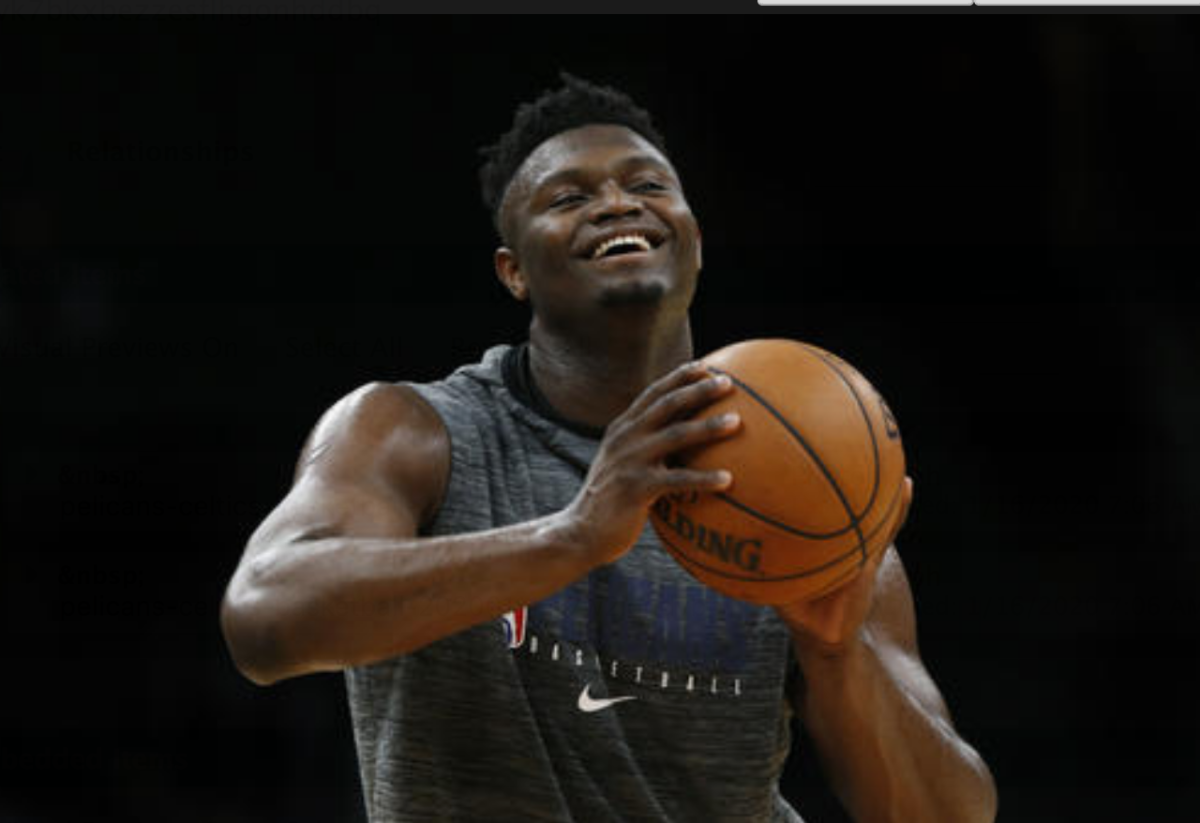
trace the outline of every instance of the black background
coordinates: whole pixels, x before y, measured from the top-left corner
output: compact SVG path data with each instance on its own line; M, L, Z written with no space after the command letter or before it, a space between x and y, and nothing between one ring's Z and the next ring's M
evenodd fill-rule
M1003 821L1191 821L1200 795L1200 717L1195 706L1200 469L1200 332L1186 285L1196 266L1199 31L1192 19L1168 17L918 17L556 18L6 22L0 34L3 154L0 158L0 406L2 663L0 821L304 821L361 819L361 803L341 677L327 674L257 689L233 671L217 629L218 600L250 531L287 490L296 453L311 425L341 395L368 380L431 379L524 331L526 316L491 276L491 228L476 194L477 149L508 126L514 105L553 83L559 67L624 88L656 115L705 233L705 270L693 320L700 352L746 337L789 336L814 342L856 363L888 398L902 425L917 497L901 546L917 600L923 653L962 730L996 772ZM801 744L784 788L812 823L841 820Z

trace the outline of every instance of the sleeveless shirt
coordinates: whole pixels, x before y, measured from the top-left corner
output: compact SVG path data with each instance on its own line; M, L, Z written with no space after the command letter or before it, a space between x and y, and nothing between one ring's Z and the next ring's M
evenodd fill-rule
M347 669L345 676L366 807L371 823L411 821L555 821L731 821L802 821L779 792L779 777L790 746L791 710L786 697L788 675L796 673L788 631L774 611L725 597L695 581L665 552L648 524L634 547L616 562L600 567L548 598L393 659ZM435 383L410 385L438 412L450 437L450 471L443 501L425 536L463 533L516 524L562 510L576 495L600 442L521 403L503 377L510 346L495 346L481 360Z

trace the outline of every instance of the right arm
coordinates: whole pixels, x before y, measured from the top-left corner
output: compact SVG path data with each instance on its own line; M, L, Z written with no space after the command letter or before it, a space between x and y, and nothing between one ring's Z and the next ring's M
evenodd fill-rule
M303 448L292 490L252 535L222 601L221 624L233 659L245 676L262 685L309 672L335 670L398 656L552 594L598 566L616 560L636 542L654 499L666 492L688 489L711 491L728 485L727 475L666 466L669 454L731 434L737 422L687 418L730 390L692 363L653 383L610 427L580 492L566 509L529 522L474 533L417 538L418 530L435 515L449 476L449 440L439 416L409 388L374 383L348 396L327 413Z

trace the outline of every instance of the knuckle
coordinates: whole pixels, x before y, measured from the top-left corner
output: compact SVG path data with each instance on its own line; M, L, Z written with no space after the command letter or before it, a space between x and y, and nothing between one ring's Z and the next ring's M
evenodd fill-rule
M663 431L663 439L666 446L673 448L683 445L688 441L691 433L691 427L687 424L677 424Z
M679 470L672 474L669 485L675 489L694 488L698 486L705 485L705 476L701 473L695 471L683 470Z
M686 484L686 478L682 470L673 470L664 473L660 479L658 484L660 488L672 490L677 489Z
M646 391L651 393L668 391L681 383L686 381L689 377L693 364L689 362L683 364L650 383Z
M679 441L693 441L704 436L713 429L708 418L683 421L675 425Z
M684 404L683 398L680 396L680 392L676 391L664 396L657 401L653 410L656 417L671 418L679 412Z
M710 401L715 398L721 396L729 385L728 379L721 375L710 375L708 378L696 384L692 388L696 402L706 401Z
M676 386L689 383L695 380L705 372L704 366L696 361L689 361L667 375L663 382L672 386Z
M632 424L629 410L610 422L605 433L603 440L606 446L623 443L627 437Z

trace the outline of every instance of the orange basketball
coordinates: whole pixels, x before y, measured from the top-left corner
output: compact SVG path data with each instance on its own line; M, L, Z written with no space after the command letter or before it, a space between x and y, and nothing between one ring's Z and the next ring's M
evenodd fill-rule
M762 604L779 604L819 596L850 580L870 556L882 551L901 511L905 461L897 422L881 396L864 377L843 360L819 348L792 340L749 340L716 351L703 359L710 371L729 375L736 389L704 411L705 416L737 411L743 428L730 437L686 454L683 463L705 469L727 468L733 475L732 486L720 493L667 495L652 507L651 521L664 546L688 572L704 583L732 597Z

